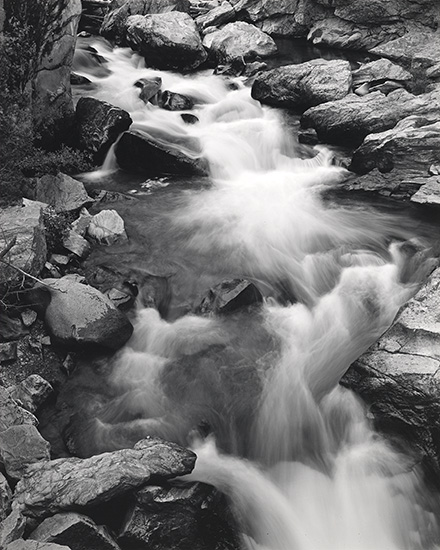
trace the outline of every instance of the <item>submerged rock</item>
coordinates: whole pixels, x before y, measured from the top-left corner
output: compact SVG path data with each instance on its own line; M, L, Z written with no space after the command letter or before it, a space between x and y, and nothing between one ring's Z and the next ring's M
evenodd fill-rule
M194 106L194 101L190 97L177 93L166 90L161 94L160 99L158 103L163 109L171 111L176 111L191 110Z
M133 85L141 89L139 96L141 100L145 103L151 102L155 104L157 101L157 97L161 89L162 83L162 79L159 77L153 77L149 78L142 78L136 81Z
M26 516L44 518L64 510L78 511L82 508L106 502L133 489L144 485L151 477L167 479L190 473L194 467L196 456L192 452L177 445L159 439L152 438L139 441L133 449L126 449L97 455L87 459L67 458L31 465L24 476L17 485L14 496L14 507L23 511Z
M117 145L115 150L117 161L121 167L128 170L141 171L151 176L167 174L193 174L206 175L207 171L203 159L200 158L201 154L200 144L193 138L183 136L180 140L181 144L177 143L174 147L172 143L167 145L162 141L155 140L144 132L137 130L132 130L123 134ZM194 155L185 154L182 149Z
M256 78L252 87L252 97L266 104L301 110L329 101L341 99L349 93L351 86L351 74L349 62L340 60L326 61L321 59L317 59L303 63L285 66L261 73Z
M46 175L37 179L36 186L36 199L41 202L45 203L54 209L56 213L73 211L78 210L84 206L92 204L94 200L88 195L83 184L77 180L69 176L59 172L57 175Z
M102 162L111 145L115 142L119 135L130 127L132 120L129 113L106 102L90 97L83 97L79 99L76 109L76 116L79 139L80 146L93 154L97 162Z
M251 282L244 279L234 279L230 280L225 280L209 290L207 294L202 300L199 306L197 306L196 311L202 313L228 313L236 310L245 307L255 304L262 303L263 297L258 288Z
M201 65L207 58L207 54L203 46L194 21L188 14L180 12L170 12L161 14L144 16L138 15L130 16L126 22L126 39L132 49L137 50L145 58L147 66L163 69L170 69L186 71L194 69Z
M44 279L45 284L51 299L45 313L45 320L53 338L62 345L72 349L81 346L97 346L115 350L123 346L131 336L133 328L127 317L119 311L111 301L100 292L93 287L73 281L68 276L60 279Z
M206 35L203 42L204 44L216 58L218 62L225 63L229 63L236 59L252 60L258 57L264 58L274 56L278 50L274 41L270 36L251 24L242 21L238 22L229 23L221 29L213 32Z

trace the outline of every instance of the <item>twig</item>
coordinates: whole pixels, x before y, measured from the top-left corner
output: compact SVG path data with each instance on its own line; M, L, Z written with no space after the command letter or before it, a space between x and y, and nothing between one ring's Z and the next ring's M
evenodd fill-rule
M15 246L17 239L15 235L11 240L6 246L0 253L0 259L2 258L11 250L13 246Z
M66 293L66 291L58 288L55 288L30 274L26 272L20 268L3 259L0 256L0 262L3 263L9 267L16 270L26 277L27 277L52 290L55 290L64 293Z

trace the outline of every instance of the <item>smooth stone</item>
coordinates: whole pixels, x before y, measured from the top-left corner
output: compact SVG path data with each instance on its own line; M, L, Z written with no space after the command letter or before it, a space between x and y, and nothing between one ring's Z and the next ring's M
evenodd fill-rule
M109 245L116 243L118 241L127 239L124 221L118 213L114 210L103 210L93 216L87 230L87 233L89 237L102 244Z

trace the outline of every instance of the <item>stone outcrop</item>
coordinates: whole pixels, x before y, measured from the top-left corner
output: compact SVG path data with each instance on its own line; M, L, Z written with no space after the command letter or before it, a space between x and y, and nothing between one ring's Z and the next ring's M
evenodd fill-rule
M68 458L39 463L29 466L26 473L16 486L13 505L16 510L20 510L27 516L39 518L48 517L62 511L77 511L85 507L107 502L116 497L145 484L152 477L166 479L191 473L197 457L190 451L175 444L151 438L139 441L133 449L126 449L94 456L88 459Z
M304 110L310 107L329 101L342 99L349 93L351 86L351 74L349 62L340 60L328 61L318 59L309 62L281 67L260 73L256 78L252 87L252 97L266 104L290 108L296 110Z
M117 0L112 2L110 10L105 17L100 28L100 33L107 38L113 39L118 43L124 43L125 33L125 24L128 18L132 15L143 15L165 13L174 11L189 12L190 4L189 0Z
M160 69L171 69L185 71L193 70L201 65L207 59L207 54L202 44L195 22L188 14L180 12L171 12L159 14L142 16L138 15L130 16L126 22L126 39L129 46L140 53L145 59L146 65Z
M93 200L87 193L83 184L71 177L61 173L55 175L46 175L38 179L36 185L36 199L41 202L45 203L54 209L56 213L73 211L78 210L84 206L92 204Z
M206 35L203 41L204 46L209 49L210 53L216 58L217 62L225 63L229 63L237 59L250 60L257 58L264 58L274 56L277 52L277 46L271 37L253 25L242 21L229 23L220 29Z
M45 321L54 340L66 347L73 348L88 346L97 346L115 350L123 346L131 336L133 328L127 317L118 310L110 300L93 287L75 281L66 276L60 279L44 279L45 288L50 294L50 302L45 311Z
M97 162L103 162L104 158L110 147L116 140L120 134L128 129L132 122L130 115L125 111L106 102L90 97L81 97L78 102L76 108L76 118L80 148L93 153L94 157Z
M387 95L377 92L360 97L355 94L350 94L340 100L325 103L309 109L304 113L301 119L301 125L306 128L313 127L321 140L330 143L346 143L352 146L359 145L368 134L380 132L393 128L401 120L412 115L440 115L440 95L438 91L416 96L404 90L400 89Z
M198 174L203 175L207 173L204 162L200 159L201 151L200 144L192 138L187 137L181 138L181 143L165 145L163 141L158 141L139 130L131 130L123 134L116 147L116 157L119 164L122 168L133 171L139 171L149 175L178 174ZM184 153L181 149L191 151L193 156Z
M402 120L393 128L383 132L371 134L366 137L360 147L354 153L350 167L354 172L365 173L377 168L382 172L388 172L396 168L401 170L418 171L427 173L428 169L431 164L440 162L440 121L436 121L437 117L432 118L420 116L411 116Z

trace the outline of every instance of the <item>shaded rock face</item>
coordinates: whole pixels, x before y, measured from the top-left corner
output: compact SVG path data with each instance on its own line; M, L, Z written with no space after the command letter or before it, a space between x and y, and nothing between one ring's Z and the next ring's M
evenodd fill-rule
M143 16L139 15L131 16L126 20L126 38L128 45L145 57L146 65L154 68L187 71L197 68L206 60L207 54L202 44L195 22L188 14L180 12L172 12L160 14Z
M440 162L440 123L421 116L411 116L402 120L393 128L387 131L368 135L360 147L354 153L350 167L354 172L365 173L377 168L383 172L388 172L396 168L402 170L418 170L422 172L427 172L429 167L432 163Z
M137 492L135 496L135 502L126 519L125 524L118 540L123 547L150 550L164 550L170 548L178 550L184 550L190 548L195 550L230 549L239 549L240 545L234 530L225 498L212 486L201 483L192 483L184 486L149 486Z
M272 56L277 53L277 46L271 37L253 25L248 23L239 21L228 24L222 28L206 35L203 42L205 46L217 60L218 62L229 63L237 59L252 60L258 57L264 58Z
M68 212L78 210L82 207L90 204L94 201L87 193L82 183L67 175L60 173L56 175L46 175L38 179L36 185L36 199L41 202L45 203L52 207L57 213L62 212Z
M139 441L133 449L126 449L94 456L88 459L66 458L31 465L24 476L17 485L14 496L14 507L21 510L26 516L41 518L47 517L62 511L76 510L108 501L146 483L152 476L167 479L190 473L194 467L196 456L192 452L177 445L159 439L151 438Z
M178 174L193 174L206 175L205 165L201 159L197 158L200 154L199 144L194 142L189 138L182 139L182 144L191 146L194 151L194 159L171 145L166 145L154 140L143 132L136 130L132 130L123 134L116 147L116 155L118 163L122 168L133 171L140 171L149 175Z
M96 162L102 162L111 145L115 142L119 135L130 127L132 120L129 114L125 111L106 102L89 97L83 97L79 99L76 109L76 117L79 141L80 147L94 154Z
M346 143L352 145L359 145L368 134L380 132L393 128L399 121L411 115L429 115L435 116L440 113L440 95L438 91L416 96L404 90L396 90L386 96L378 91L362 97L351 94L340 100L325 103L309 109L304 113L301 119L301 125L306 128L311 127L315 129L320 139L329 143Z
M342 381L344 385L349 387L359 394L367 403L378 428L388 434L400 436L404 441L411 442L416 455L423 460L426 466L438 476L440 469L440 384L438 376L440 365L440 325L438 315L440 304L440 270L438 267L431 276L428 282L403 309L392 326L371 349L352 365Z
M252 97L266 104L285 107L298 110L302 110L329 101L342 99L349 93L351 85L351 74L349 62L336 60L328 61L319 59L295 65L289 65L261 73L257 76L252 87Z
M51 299L45 313L45 320L52 336L56 341L69 348L76 348L80 346L97 346L115 350L123 346L131 336L133 328L127 317L119 311L111 301L93 287L76 282L67 277L59 279L45 279L46 287L50 294Z
M113 39L118 43L124 42L125 34L125 23L129 16L134 15L142 15L164 13L175 11L179 11L189 13L190 3L188 0L117 0L112 2L110 11L105 17L100 29L100 33L107 38Z
M221 5L208 11L207 13L199 15L196 19L196 23L198 27L202 33L211 27L218 27L233 20L236 14L235 10L231 4L227 1L223 1Z

